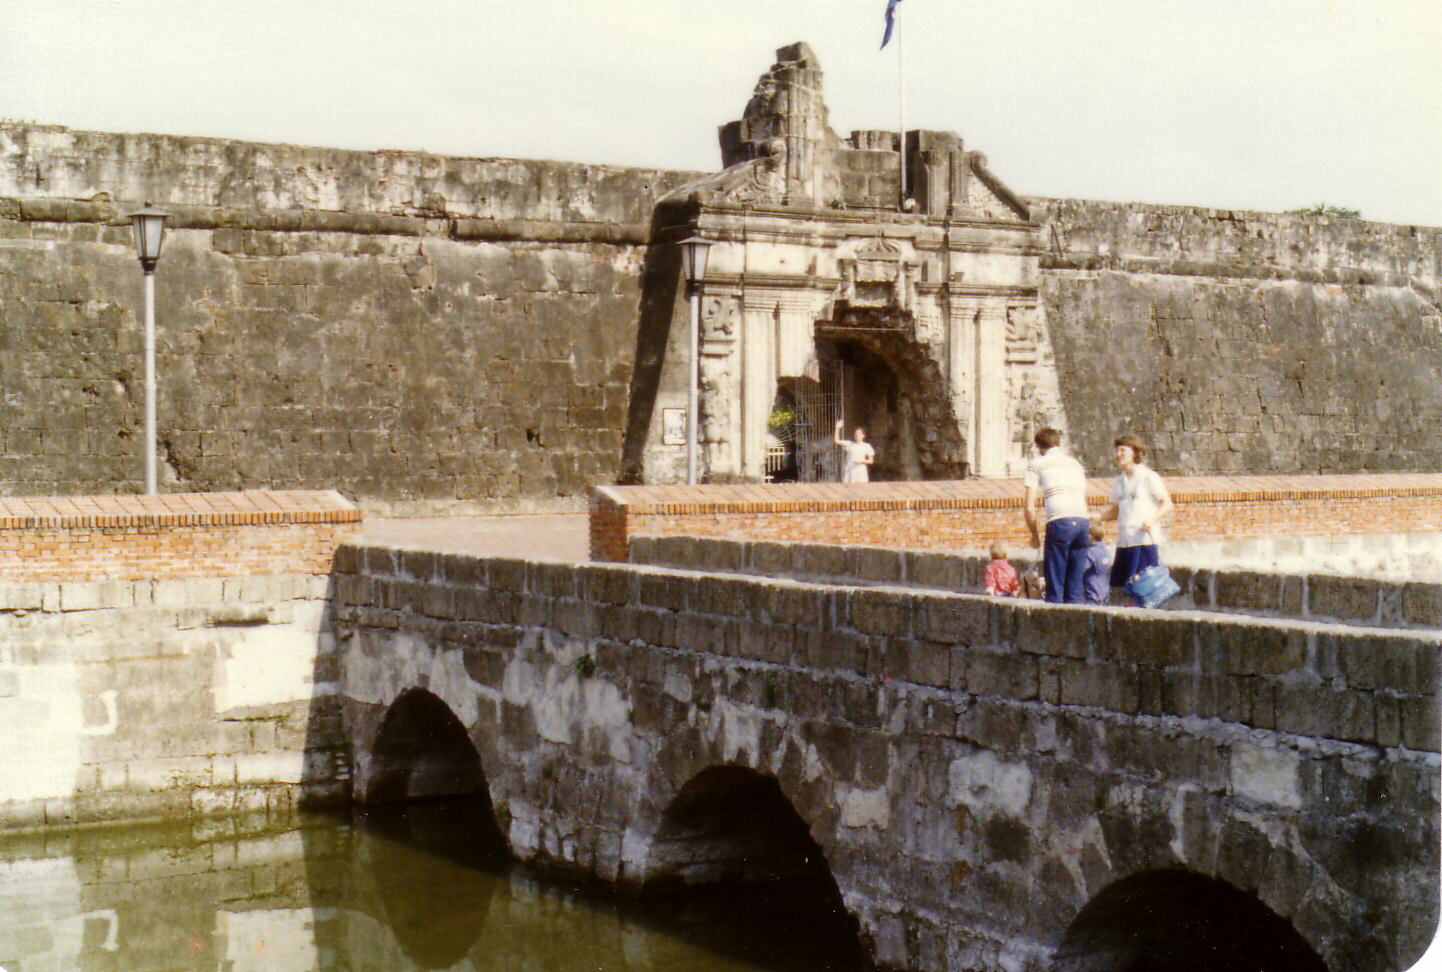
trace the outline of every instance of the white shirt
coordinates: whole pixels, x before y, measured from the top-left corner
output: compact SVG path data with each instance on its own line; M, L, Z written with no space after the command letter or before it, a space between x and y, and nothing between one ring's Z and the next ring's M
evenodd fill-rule
M1023 481L1024 486L1041 490L1047 524L1059 518L1088 517L1086 498L1086 473L1080 463L1059 447L1052 447L1043 455L1032 459L1028 464Z
M1146 465L1137 465L1130 476L1125 473L1119 474L1114 481L1109 500L1118 506L1118 548L1157 544L1164 541L1164 535L1156 520L1160 506L1169 496L1161 477ZM1149 533L1142 530L1140 525L1149 521L1155 525Z
M844 441L841 445L845 451L846 455L842 478L842 483L869 482L868 461L874 460L875 451L869 443L852 441Z

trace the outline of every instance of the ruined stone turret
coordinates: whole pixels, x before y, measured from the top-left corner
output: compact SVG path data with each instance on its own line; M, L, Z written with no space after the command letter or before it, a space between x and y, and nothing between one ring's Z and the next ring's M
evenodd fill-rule
M817 58L807 44L799 42L777 50L777 62L758 81L741 119L728 123L719 129L723 168L758 159L765 160L778 173L773 186L785 202L823 204L838 197L841 189L833 158L842 145L829 126L826 107L822 93L822 73Z

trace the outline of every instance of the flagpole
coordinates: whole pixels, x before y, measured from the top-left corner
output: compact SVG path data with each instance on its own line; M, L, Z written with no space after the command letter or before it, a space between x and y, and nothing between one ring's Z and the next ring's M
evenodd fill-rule
M905 119L904 35L900 23L900 3L894 10L896 36L898 47L899 101L899 137L901 173L900 178L901 197L899 201L899 208L904 212L907 195L907 152Z

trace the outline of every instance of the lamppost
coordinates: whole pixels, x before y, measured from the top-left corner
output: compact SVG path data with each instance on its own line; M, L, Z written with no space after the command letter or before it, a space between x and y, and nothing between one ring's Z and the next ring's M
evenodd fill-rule
M699 300L701 283L705 275L708 252L711 242L698 236L693 236L680 241L690 303L690 324L689 333L687 435L687 484L696 484L697 476L699 328L700 324Z
M153 496L156 492L156 400L154 310L154 274L161 250L166 219L170 214L153 206L147 201L142 209L130 214L137 252L143 270L145 325L145 479L146 493Z

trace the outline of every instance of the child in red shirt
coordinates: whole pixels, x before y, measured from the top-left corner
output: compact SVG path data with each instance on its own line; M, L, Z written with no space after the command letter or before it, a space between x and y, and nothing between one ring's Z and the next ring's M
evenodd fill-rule
M988 595L1016 596L1020 588L1020 582L1016 570L1007 560L1007 548L998 542L990 547L991 562L985 568L984 581L985 590Z

